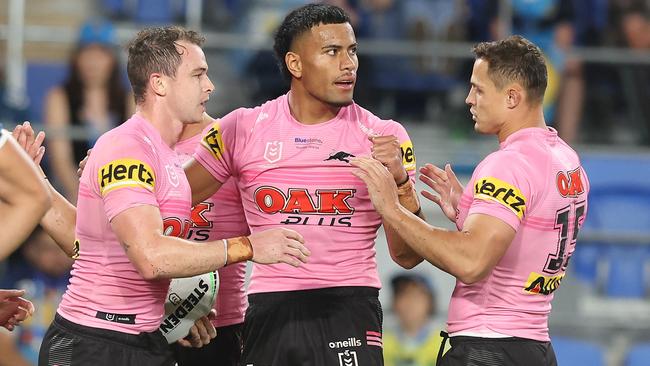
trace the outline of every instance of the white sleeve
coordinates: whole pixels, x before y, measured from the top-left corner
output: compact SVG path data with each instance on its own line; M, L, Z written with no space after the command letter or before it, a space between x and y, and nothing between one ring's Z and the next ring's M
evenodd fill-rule
M10 134L7 130L3 129L1 130L0 139L0 148L2 148L7 140L9 138Z

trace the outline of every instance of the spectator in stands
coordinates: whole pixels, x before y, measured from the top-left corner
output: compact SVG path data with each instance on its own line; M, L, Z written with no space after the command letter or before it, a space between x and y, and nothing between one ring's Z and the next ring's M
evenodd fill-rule
M441 327L433 322L436 311L435 293L431 284L424 276L412 272L393 277L391 281L393 293L393 311L397 319L397 325L391 328L385 327L384 332L384 358L385 366L431 366L435 365L442 338L440 334Z
M34 314L11 333L0 328L0 366L18 366L37 365L39 348L45 332L52 321L61 297L67 286L69 273L72 262L50 237L38 227L20 248L22 256L16 255L9 261L7 273L0 282L0 288L26 288L26 295L32 302L37 310Z
M650 97L650 68L647 63L628 63L617 68L617 94L619 98L617 106L622 106L626 113L625 120L628 125L627 132L613 127L610 133L620 141L646 143L650 142L650 105L648 101ZM646 51L650 50L650 10L645 2L641 0L618 0L612 2L610 12L614 29L611 33L615 37L613 46L626 47L633 50Z
M71 56L69 76L65 82L49 91L46 97L44 108L44 122L51 131L48 146L53 177L62 187L66 197L76 203L78 184L76 172L78 162L85 157L87 149L91 147L97 137L128 118L134 111L133 97L123 83L123 75L120 69L117 55L113 45L114 28L108 23L88 23L82 26L78 46ZM79 127L70 131L70 127Z
M371 88L377 91L370 99L376 100L375 106L382 114L397 118L408 118L423 119L430 116L431 104L437 96L443 102L446 98L446 93L455 83L450 63L446 63L443 58L428 56L408 57L392 54L369 57L367 67L370 71L369 83ZM396 41L405 40L418 42L462 40L464 31L458 27L462 6L461 1L451 0L362 0L359 7L360 23L358 30L359 37L379 41Z
M569 52L574 44L576 31L574 25L576 5L576 0L514 0L510 2L513 16L511 24L504 24L499 21L499 0L490 0L491 4L486 7L491 21L490 29L493 39L501 39L509 35L504 32L511 27L511 34L518 34L530 40L541 48L545 55L547 62L549 80L544 102L544 112L546 120L557 127L559 135L569 144L575 141L582 113L584 94L584 80L582 76L582 64L579 59L570 56Z

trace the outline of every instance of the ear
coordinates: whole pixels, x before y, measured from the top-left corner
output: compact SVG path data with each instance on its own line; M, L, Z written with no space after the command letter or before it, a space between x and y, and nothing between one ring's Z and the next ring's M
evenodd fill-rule
M149 80L149 84L154 93L159 96L165 96L167 92L167 86L162 74L156 73L154 73L150 75Z
M290 73L296 78L300 78L302 74L302 64L301 60L300 55L294 52L287 52L285 55L285 62Z
M515 108L522 103L524 95L523 96L524 91L516 85L512 85L507 88L506 95L506 104L507 108L511 109Z

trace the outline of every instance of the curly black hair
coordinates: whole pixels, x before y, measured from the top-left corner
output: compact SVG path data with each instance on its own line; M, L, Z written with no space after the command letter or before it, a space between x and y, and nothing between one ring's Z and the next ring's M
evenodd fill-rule
M336 24L349 23L350 19L343 9L334 5L313 3L302 6L293 10L286 16L275 34L274 41L274 49L275 55L278 65L286 80L291 80L291 74L288 69L284 59L287 52L289 52L295 39L304 32L309 30L313 27L323 24Z

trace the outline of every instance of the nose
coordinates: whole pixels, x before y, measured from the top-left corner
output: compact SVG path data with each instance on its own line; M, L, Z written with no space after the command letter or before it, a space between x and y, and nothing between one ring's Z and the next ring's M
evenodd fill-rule
M357 60L356 55L351 54L346 52L341 52L342 58L341 62L341 66L340 66L342 70L356 70L357 66Z
M465 100L465 103L470 106L474 104L473 92L473 88L471 88Z
M209 95L210 94L214 91L215 87L210 78L208 76L207 79L207 86L206 91Z

